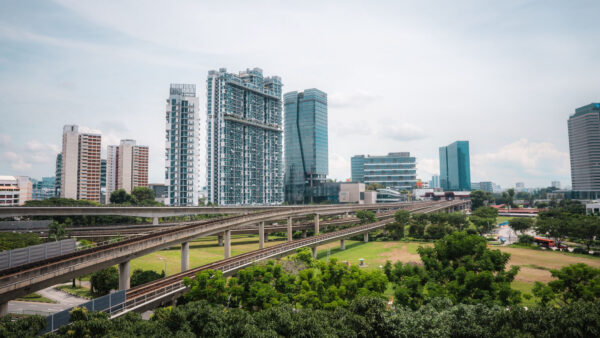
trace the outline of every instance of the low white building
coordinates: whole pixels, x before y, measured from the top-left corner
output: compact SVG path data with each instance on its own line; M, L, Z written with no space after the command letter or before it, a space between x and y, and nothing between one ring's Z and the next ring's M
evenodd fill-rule
M5 206L24 205L27 200L32 200L33 187L32 183L27 176L0 176L0 206Z

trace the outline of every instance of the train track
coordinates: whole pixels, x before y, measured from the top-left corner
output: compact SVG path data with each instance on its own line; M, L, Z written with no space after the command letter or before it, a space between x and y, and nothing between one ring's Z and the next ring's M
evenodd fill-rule
M205 270L224 270L228 267L239 265L240 262L256 261L262 257L267 256L272 252L284 252L295 249L300 247L309 246L317 241L322 242L332 238L337 238L370 229L376 228L382 225L389 223L389 218L393 217L395 211L379 216L387 219L373 223L356 227L352 227L338 231L284 243L266 248L256 250L195 268L129 289L126 293L126 303L125 308L131 307L135 307L140 298L147 300L147 296L157 292L157 290L164 289L169 287L173 290L184 288L183 281L185 277L193 277L198 273ZM438 210L446 207L452 204L451 202L441 206L437 203L434 207L427 205L404 209L412 212L421 212L426 213Z

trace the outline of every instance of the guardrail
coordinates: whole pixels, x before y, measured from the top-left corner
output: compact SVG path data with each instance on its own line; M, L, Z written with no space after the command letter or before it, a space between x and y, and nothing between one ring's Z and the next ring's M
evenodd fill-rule
M66 239L61 241L51 242L0 252L0 271L6 269L50 258L55 257L73 252L76 250L75 241L74 239Z

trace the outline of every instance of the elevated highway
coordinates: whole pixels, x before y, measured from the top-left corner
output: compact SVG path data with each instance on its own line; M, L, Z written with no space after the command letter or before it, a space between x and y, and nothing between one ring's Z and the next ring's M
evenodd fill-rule
M453 202L422 202L366 205L342 205L281 208L225 218L191 222L166 230L106 245L84 250L64 256L60 256L11 269L0 271L0 307L5 307L6 302L52 285L114 265L119 264L120 281L119 289L129 289L129 261L155 251L181 244L182 252L182 271L188 270L189 241L201 237L221 233L225 235L225 258L231 257L230 237L232 230L242 226L258 224L259 232L260 248L264 247L264 222L283 219L287 219L288 240L291 241L293 218L315 214L314 223L315 234L319 233L320 222L319 215L341 214L366 209L379 210L393 210L420 207L436 207L438 211L464 209L471 201L457 201Z
M239 255L185 271L130 289L126 290L126 302L122 311L111 314L112 319L132 311L145 311L164 303L173 301L183 294L187 289L183 282L184 277L192 278L201 271L210 269L215 270L221 270L225 276L233 275L237 271L262 260L282 257L296 252L297 249L310 246L316 259L316 247L339 239L341 248L345 250L345 239L358 235L364 234L364 242L368 241L368 232L381 228L394 221L392 217L387 218L371 224L361 225L337 231L292 241ZM442 211L448 208L463 205L465 201L450 201L432 205L414 205L406 209L412 212L430 213Z

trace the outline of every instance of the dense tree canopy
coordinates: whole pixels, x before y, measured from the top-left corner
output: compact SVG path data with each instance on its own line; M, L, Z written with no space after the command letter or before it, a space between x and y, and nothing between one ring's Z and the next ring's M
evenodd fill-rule
M472 210L474 210L480 207L485 206L494 202L494 198L492 194L489 192L485 192L481 190L475 190L470 193L470 195L472 206L471 205Z
M0 251L11 250L29 246L34 245L41 244L42 240L34 233L20 233L4 232L0 232Z

